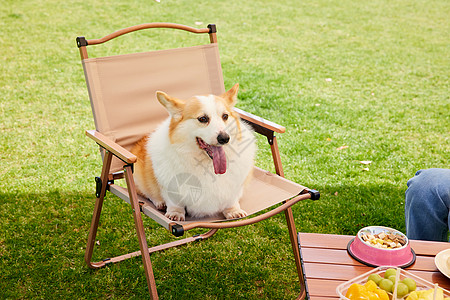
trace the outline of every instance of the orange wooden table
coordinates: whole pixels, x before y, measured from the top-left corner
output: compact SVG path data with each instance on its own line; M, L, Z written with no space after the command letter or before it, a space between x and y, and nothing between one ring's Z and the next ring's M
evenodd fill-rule
M337 299L336 287L340 284L369 271L373 269L353 259L347 252L347 244L355 236L306 233L299 233L298 237L301 248L301 255L304 265L304 271L308 288L310 299ZM430 282L437 283L445 289L450 290L450 280L438 271L435 265L434 260L435 255L441 251L450 248L450 243L442 242L434 242L414 240L410 240L411 246L416 254L416 260L414 264L404 270L406 270Z

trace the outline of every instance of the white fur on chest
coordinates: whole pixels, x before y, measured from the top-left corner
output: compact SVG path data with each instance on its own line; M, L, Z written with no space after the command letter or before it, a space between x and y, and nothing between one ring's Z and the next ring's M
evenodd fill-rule
M230 143L224 146L227 159L227 170L225 174L218 175L214 173L212 160L192 141L180 144L171 144L169 137L169 128L170 120L168 119L153 133L147 145L147 150L151 158L155 175L161 189L161 194L168 205L173 204L184 207L189 215L196 217L214 214L234 205L241 198L244 183L252 168L255 150L255 146L253 133L246 125L241 123L241 137L237 133L231 134Z

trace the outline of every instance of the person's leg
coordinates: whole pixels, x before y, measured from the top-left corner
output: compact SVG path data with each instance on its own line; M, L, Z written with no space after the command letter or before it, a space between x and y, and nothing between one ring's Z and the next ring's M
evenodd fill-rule
M406 232L409 239L429 240L440 241L447 241L450 224L450 169L427 169L425 170L419 170L414 177L410 179L407 183L408 188L405 193L405 216Z

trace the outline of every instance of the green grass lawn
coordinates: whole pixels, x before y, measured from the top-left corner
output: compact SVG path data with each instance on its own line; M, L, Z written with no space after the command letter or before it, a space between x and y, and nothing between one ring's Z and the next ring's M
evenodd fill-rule
M96 271L86 268L83 256L94 203L94 176L98 176L101 168L97 146L84 135L84 130L95 128L75 38L82 35L89 39L98 38L122 28L141 23L163 21L203 27L210 23L216 23L226 88L240 82L239 107L285 126L288 131L278 137L286 178L321 191L321 201L305 201L293 208L298 231L343 234L354 234L365 225L385 225L405 231L403 210L406 182L419 168L450 167L449 32L450 3L446 0L302 1L150 1L67 1L5 0L0 7L0 115L0 299L61 299L146 298L147 290L141 259L136 258ZM284 216L280 215L256 225L219 232L210 240L151 255L161 299L292 299L299 289ZM138 250L130 208L114 197L108 197L105 203L94 258L99 259ZM92 47L93 56L192 45L198 37L164 30L140 32L123 37L121 46ZM171 234L145 219L149 245L172 240ZM257 164L271 170L270 157L261 138ZM372 161L368 166L359 161Z

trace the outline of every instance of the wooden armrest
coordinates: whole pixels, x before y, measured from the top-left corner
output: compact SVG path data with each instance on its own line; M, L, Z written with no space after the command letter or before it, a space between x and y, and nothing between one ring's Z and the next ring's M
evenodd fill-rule
M194 222L186 224L181 226L175 223L169 224L169 229L174 235L179 236L178 233L174 232L173 227L174 225L178 225L181 230L181 236L183 232L195 228L208 228L212 229L229 228L244 226L256 223L269 218L289 208L298 202L304 200L313 198L317 199L316 195L315 195L307 189L306 193L302 193L289 200L285 201L285 203L267 212L257 216L251 218L234 221L222 222Z
M241 118L247 121L265 128L278 133L284 133L286 128L282 126L270 121L264 119L260 117L247 112L235 107L234 110L239 114Z
M124 148L105 136L99 132L95 130L87 130L86 135L92 139L103 148L110 152L117 157L123 161L129 164L135 163L137 161L137 157L133 154Z

